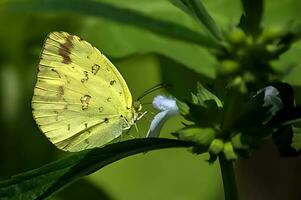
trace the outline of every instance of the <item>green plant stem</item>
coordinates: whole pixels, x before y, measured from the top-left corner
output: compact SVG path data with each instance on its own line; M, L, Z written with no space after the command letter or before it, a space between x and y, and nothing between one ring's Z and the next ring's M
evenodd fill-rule
M231 161L226 160L224 156L222 155L219 156L219 161L222 175L224 191L225 200L238 200L238 192L237 190L236 179L233 164L233 162Z

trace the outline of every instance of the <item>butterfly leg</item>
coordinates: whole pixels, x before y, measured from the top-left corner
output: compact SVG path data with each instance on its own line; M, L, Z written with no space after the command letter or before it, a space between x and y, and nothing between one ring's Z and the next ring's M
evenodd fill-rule
M138 118L134 121L136 121L140 120L143 116L147 114L147 111L144 112L138 116Z

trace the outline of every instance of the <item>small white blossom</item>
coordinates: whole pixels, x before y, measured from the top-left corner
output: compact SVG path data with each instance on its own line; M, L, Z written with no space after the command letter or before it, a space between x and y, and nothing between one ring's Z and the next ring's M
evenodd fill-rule
M273 114L271 115L275 115L279 110L283 108L283 104L279 94L279 92L275 87L271 86L268 86L262 89L264 92L264 102L263 106L271 106L270 111Z
M264 103L261 105L264 107L270 107L268 111L269 112L269 116L267 118L263 123L264 124L268 123L276 114L277 112L283 108L283 105L282 100L280 96L279 90L276 87L272 86L267 86L257 91L256 95L252 97L255 97L260 94L264 93L264 95L263 99Z
M171 117L175 115L179 114L179 110L176 103L176 100L174 99L162 96L157 96L154 98L152 103L154 108L159 110L162 111L158 113L154 118L151 123L150 128L148 132L146 137L159 137L160 133L161 130L165 122Z

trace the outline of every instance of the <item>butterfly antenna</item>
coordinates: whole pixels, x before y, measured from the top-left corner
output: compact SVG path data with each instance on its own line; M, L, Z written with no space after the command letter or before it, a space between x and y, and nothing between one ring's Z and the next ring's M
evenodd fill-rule
M138 101L147 95L153 92L162 88L166 88L170 85L163 83L159 83L161 84L158 84L150 88L144 92L137 98L137 102Z

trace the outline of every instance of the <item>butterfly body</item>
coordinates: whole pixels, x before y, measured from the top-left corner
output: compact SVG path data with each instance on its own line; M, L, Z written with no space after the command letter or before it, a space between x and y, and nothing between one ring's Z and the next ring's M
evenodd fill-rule
M109 60L97 49L87 42L76 36L63 32L54 32L49 34L45 42L41 55L41 59L39 64L37 80L32 101L33 115L39 127L49 140L59 148L68 151L80 151L89 148L99 147L104 145L121 135L123 131L130 128L139 118L141 109L133 105L132 97L125 81L119 72Z

